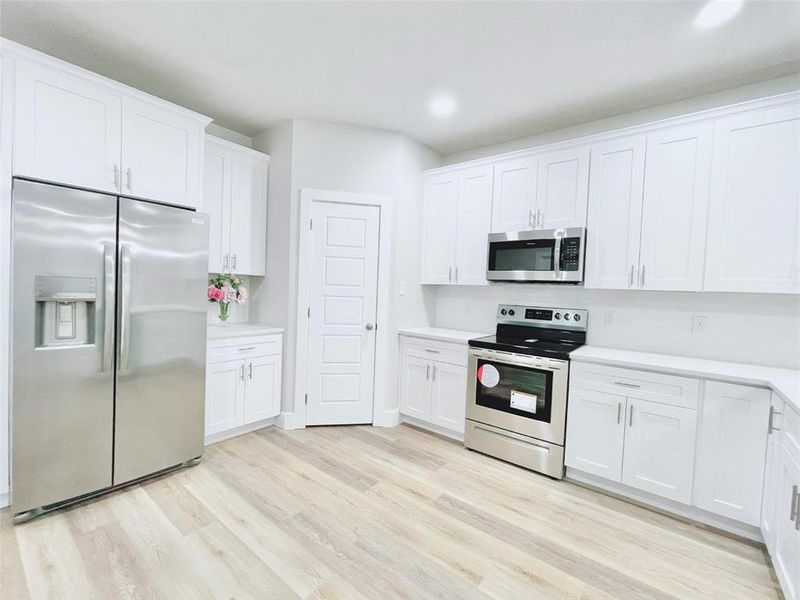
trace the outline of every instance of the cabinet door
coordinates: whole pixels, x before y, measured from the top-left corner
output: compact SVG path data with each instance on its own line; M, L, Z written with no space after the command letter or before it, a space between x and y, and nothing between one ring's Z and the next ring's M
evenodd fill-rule
M465 421L467 377L467 367L457 366L446 363L433 362L431 366L432 370L431 377L432 383L431 422L437 425L459 433L464 433Z
M772 415L769 419L768 438L767 445L763 497L762 501L760 529L770 554L774 556L776 536L776 522L778 502L778 482L780 463L780 426L778 422L778 415L784 414L783 402L773 393L771 399L771 407Z
M401 372L400 412L408 416L428 421L431 415L431 402L432 384L430 379L431 373L431 367L430 363L415 357L404 355L402 359Z
M706 234L706 221L711 160L712 123L701 123L652 133L647 135L647 156L645 174L640 260L641 285L642 289L698 291L702 290Z
M778 493L777 497L775 550L773 556L773 564L782 586L783 591L786 598L800 598L800 513L800 464L782 444L779 451Z
M426 181L424 225L424 248L422 258L422 284L447 284L451 282L455 260L459 178L458 171L429 176Z
M623 418L627 399L623 396L606 393L572 386L569 395L566 442L565 447L565 461L567 466L615 481L620 481L622 470L624 430Z
M694 466L696 431L696 410L660 404L629 397L626 419L625 450L623 462L622 483L684 504L691 503Z
M23 59L16 59L14 144L13 148L14 174L104 191L117 193L120 171L121 97L99 85Z
M206 398L205 421L205 434L208 435L224 431L242 425L244 421L244 378L245 362L237 360L207 365L206 373Z
M462 285L486 285L487 254L489 226L492 202L492 167L479 167L466 170L460 174L454 273L453 282Z
M266 159L249 153L238 153L233 150L231 168L231 208L230 247L231 257L230 270L236 273L250 275L265 275L266 249L267 164Z
M250 423L276 416L280 413L281 381L281 355L275 355L249 359L246 364L246 380L244 422Z
M586 265L586 287L616 289L625 289L638 287L638 273L645 149L645 136L635 136L592 146L589 188Z
M194 208L200 204L201 161L203 154L203 128L194 120L161 107L133 98L125 98L123 102L122 135L122 194L155 200L166 203Z
M709 291L762 292L786 293L800 291L798 283L798 240L800 230L800 105L758 110L717 120L715 125L708 230L708 239L704 289Z
M706 510L755 526L759 526L760 518L770 401L770 392L765 389L706 381L698 448L695 505Z
M230 216L231 164L231 154L230 150L217 144L212 140L206 139L204 157L204 177L201 210L209 215L209 272L218 273L227 271L230 265L229 252Z
M588 195L590 147L579 147L545 154L538 157L538 171L535 218L537 228L550 229L569 227L585 227Z
M537 158L528 157L503 161L494 165L492 214L491 223L491 232L508 232L529 230L535 227L533 210L535 205L537 166Z

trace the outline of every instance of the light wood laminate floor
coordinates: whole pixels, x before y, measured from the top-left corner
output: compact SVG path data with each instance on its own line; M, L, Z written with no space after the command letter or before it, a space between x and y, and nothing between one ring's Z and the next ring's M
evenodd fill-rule
M324 427L288 432L270 428L209 447L203 461L196 466L18 526L11 526L8 508L3 511L0 544L0 598L347 598L455 598L693 598L756 599L780 597L775 576L762 549L565 482L557 482L463 449L461 445L405 425L390 429L363 427Z

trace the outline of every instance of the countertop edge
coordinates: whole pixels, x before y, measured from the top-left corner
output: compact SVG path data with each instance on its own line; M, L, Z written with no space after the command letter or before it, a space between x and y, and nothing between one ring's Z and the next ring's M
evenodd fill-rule
M455 343L466 345L469 339L490 335L490 333L472 332L466 331L432 328L429 330L426 328L402 328L397 331L398 335Z

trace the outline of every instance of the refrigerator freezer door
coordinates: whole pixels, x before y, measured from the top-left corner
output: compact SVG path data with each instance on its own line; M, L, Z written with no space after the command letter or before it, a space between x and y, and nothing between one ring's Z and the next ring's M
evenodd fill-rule
M118 485L201 456L204 448L204 393L207 304L208 227L206 215L175 208L120 197L119 204L118 290L118 335L114 469L114 485Z
M106 488L112 485L114 290L117 197L21 180L13 180L13 216L12 427L12 513L20 513Z

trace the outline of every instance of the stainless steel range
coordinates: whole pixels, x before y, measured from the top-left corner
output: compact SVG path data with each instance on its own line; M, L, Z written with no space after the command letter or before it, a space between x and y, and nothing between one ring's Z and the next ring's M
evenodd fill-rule
M469 351L465 441L466 447L560 479L564 473L564 448L570 352L585 344L588 315L586 310L532 307L515 305L498 305L496 335L469 340Z

